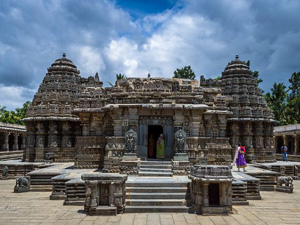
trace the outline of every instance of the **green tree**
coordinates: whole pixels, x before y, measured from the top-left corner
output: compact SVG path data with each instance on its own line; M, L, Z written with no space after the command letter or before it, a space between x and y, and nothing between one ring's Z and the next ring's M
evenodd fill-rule
M282 83L276 83L276 81L271 89L271 93L268 92L265 96L265 98L271 110L273 111L275 119L279 121L283 125L287 123L286 118L286 108L287 104L286 101L287 97L287 93L286 86Z
M289 80L290 86L289 84L288 91L289 91L287 99L286 118L288 123L291 124L295 124L300 123L300 72L294 72Z
M176 78L189 79L194 80L196 76L195 75L194 71L191 68L191 66L186 66L180 69L176 69L174 72L174 77L172 78Z
M0 107L0 121L2 122L16 124L25 124L21 121L25 116L26 112L29 107L31 103L31 102L28 101L24 103L22 108L16 108L15 111L8 111L4 105L4 107Z

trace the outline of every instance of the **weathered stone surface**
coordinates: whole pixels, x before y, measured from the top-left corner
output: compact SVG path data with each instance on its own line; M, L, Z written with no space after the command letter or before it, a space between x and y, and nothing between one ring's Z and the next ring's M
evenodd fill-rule
M14 188L14 192L18 193L23 192L28 192L30 188L30 177L21 177L16 179L16 184Z
M127 175L103 173L93 173L91 174L83 174L81 178L85 181L86 191L86 198L84 208L87 214L92 215L115 215L118 213L123 213L125 205L126 192L125 187L125 182L127 179Z
M223 166L204 166L201 165L197 166L193 166L191 170L189 177L192 181L191 188L192 210L196 213L206 215L230 213L232 212L232 182L233 178L229 167Z

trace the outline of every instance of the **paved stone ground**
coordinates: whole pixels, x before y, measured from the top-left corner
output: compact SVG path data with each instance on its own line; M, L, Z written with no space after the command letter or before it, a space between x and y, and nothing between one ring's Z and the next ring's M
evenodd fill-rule
M13 189L15 182L14 180L0 180L0 225L9 224L70 224L74 225L78 224L121 225L189 225L203 224L207 225L214 224L229 224L233 225L238 224L270 224L274 225L281 224L300 224L300 181L294 181L294 193L290 194L277 192L261 192L263 200L251 201L249 206L234 206L234 213L228 216L204 216L192 214L171 213L135 214L126 214L115 216L86 216L83 211L81 206L63 206L62 200L49 200L50 192L41 192L13 193Z

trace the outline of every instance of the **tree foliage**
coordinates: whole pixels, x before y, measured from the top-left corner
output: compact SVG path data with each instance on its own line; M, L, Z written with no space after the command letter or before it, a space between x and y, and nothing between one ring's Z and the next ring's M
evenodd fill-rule
M274 114L275 119L279 121L281 125L290 124L295 124L300 123L300 72L294 72L289 80L289 86L287 87L282 83L274 83L273 87L271 88L271 92L268 92L265 96L267 102L269 106L272 110Z
M21 121L25 116L26 112L29 107L31 103L32 102L28 101L24 103L22 108L16 108L15 111L11 111L7 110L5 106L1 106L0 104L0 122L10 123L15 124L25 124Z
M176 78L189 79L194 80L196 76L195 75L194 71L191 68L191 66L186 66L180 69L176 69L174 72L174 77L172 78Z

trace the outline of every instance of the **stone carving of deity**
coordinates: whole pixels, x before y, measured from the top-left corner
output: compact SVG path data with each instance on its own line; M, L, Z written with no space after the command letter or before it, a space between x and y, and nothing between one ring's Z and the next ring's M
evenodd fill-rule
M58 143L57 136L55 135L50 135L49 138L49 142L50 142L49 146L52 147L58 147Z
M186 133L181 129L179 130L175 133L175 143L176 153L185 153L186 141Z
M137 135L135 131L131 129L125 133L125 152L128 153L134 153L136 152L137 140Z
M28 136L27 137L27 143L29 147L34 147L35 143L35 137L32 135Z
M44 147L44 137L42 136L37 136L37 142L36 143L37 147Z
M172 91L175 92L179 91L179 82L175 81L177 82L173 82L172 87Z
M72 147L71 140L72 139L68 136L63 136L62 139L62 147Z

